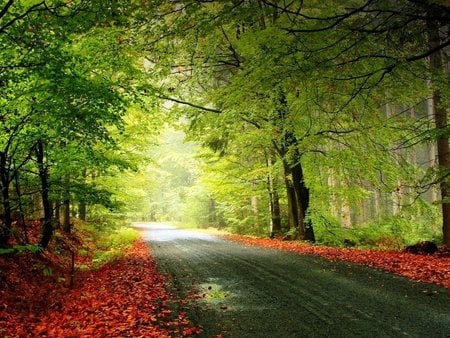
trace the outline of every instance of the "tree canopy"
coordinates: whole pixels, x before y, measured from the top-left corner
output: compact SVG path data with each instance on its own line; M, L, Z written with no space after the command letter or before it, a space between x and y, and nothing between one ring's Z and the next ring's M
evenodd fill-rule
M448 112L449 92L448 64L450 11L447 1L396 0L312 1L247 0L241 1L132 1L126 4L110 0L106 6L94 1L9 1L0 3L0 172L2 194L0 246L7 246L15 222L39 214L45 231L40 245L45 247L63 211L63 228L70 230L70 210L81 218L97 215L107 210L133 218L185 220L205 226L229 227L241 233L276 236L284 234L305 240L337 244L367 236L375 223L399 245L427 236L441 237L444 244L450 245L450 169ZM194 145L181 143L179 132L162 133L168 123L178 127ZM163 146L157 149L159 134L165 135Z

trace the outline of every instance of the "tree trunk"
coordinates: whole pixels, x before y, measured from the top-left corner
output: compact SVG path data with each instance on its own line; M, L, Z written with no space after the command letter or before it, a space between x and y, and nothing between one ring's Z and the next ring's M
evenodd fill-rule
M306 187L304 179L303 170L300 160L298 160L292 167L292 176L297 206L297 211L298 215L297 220L299 235L300 240L306 240L311 242L315 242L315 237L311 221L306 219L307 214L309 206L310 194L309 188Z
M63 217L63 221L62 228L64 232L69 233L70 233L71 229L71 225L70 223L71 219L70 210L70 194L69 189L70 179L68 175L67 176L64 181L65 188L63 193L64 197L63 204L64 205L63 212L64 210Z
M258 198L255 196L251 196L250 201L253 219L255 219L253 221L254 227L257 232L260 235L262 233L261 228L259 221L258 212L258 203L259 205Z
M83 201L78 204L78 216L80 220L85 221L86 221L86 213L87 215L86 203Z
M279 196L277 189L272 192L271 205L272 212L271 214L272 228L274 231L281 232L282 225L281 222L281 210Z
M450 160L449 137L446 131L448 127L448 118L444 103L442 101L442 96L441 91L438 87L434 87L433 94L434 117L437 137L437 154L439 167L443 173L450 169ZM450 247L450 183L447 178L442 178L441 181L440 186L442 202L442 219L443 243L448 247ZM436 26L435 22L428 21L429 39L430 48L434 48L440 45L440 40L439 31ZM442 52L439 50L431 55L429 61L431 72L438 72L443 69L444 65L442 63Z
M430 166L434 167L437 166L437 143L430 143L426 146L428 146L429 152L428 150L429 156ZM431 125L435 125L434 106L434 101L432 97L427 99L427 115ZM439 188L433 185L430 189L431 201L433 204L439 200ZM427 84L430 89L432 88L431 80L427 80Z
M278 110L277 112L278 116L278 126L282 131L280 140L274 140L273 142L276 149L283 162L288 201L289 223L291 229L293 224L298 230L298 235L299 239L314 242L315 238L311 222L305 220L309 206L310 193L305 184L302 165L301 164L301 154L297 148L298 144L297 137L286 122L286 118L289 113L288 103L283 89L280 87L276 89L278 94L277 102Z
M85 221L86 221L86 211L87 213L86 203L82 198L79 202L78 207L78 216L80 220ZM82 177L84 183L86 180L87 175L87 171L85 167L82 171Z
M70 207L70 199L66 198L65 198L64 202L64 206L63 211L64 209L63 217L63 221L62 228L64 232L69 233L71 232L71 225L70 220L71 222Z
M287 193L289 222L290 228L296 228L298 231L298 238L301 240L305 240L315 242L315 237L312 225L310 221L305 219L309 206L310 193L304 182L303 172L301 164L299 161L295 164L291 166L284 161L285 178Z
M266 165L269 169L269 173L267 177L267 186L269 197L269 202L270 224L270 232L269 236L272 238L280 233L281 233L281 210L279 201L278 188L272 173L271 171L273 167L271 157L267 157Z
M10 181L8 172L7 167L7 163L6 154L0 151L0 169L1 191L3 211L3 215L0 215L0 248L4 248L8 246L9 239L11 234L12 215L10 200L10 194L9 185Z
M19 177L19 172L15 166L14 167L14 182L15 190L17 197L18 209L19 213L18 218L19 216L19 222L22 228L23 235L23 239L25 243L29 243L27 225L25 219L25 214L23 208L22 198L22 194Z
M288 165L288 164L283 161L284 171L284 176L286 189L286 193L288 205L288 219L289 229L293 229L297 228L298 222L298 213L297 209L296 196L292 179L292 175L291 170Z
M60 208L61 210L61 208L59 200L54 203L54 216L55 228L58 229L60 228L61 216Z
M45 249L48 245L53 234L52 217L52 210L51 203L49 199L49 191L48 174L48 170L44 162L44 147L42 141L38 141L35 149L39 174L41 185L41 191L42 201L44 212L44 217L42 221L42 236L39 245Z
M11 234L11 223L12 225L11 208L9 198L9 188L2 185L2 195L3 215L0 215L0 248L4 248L8 246L9 239Z

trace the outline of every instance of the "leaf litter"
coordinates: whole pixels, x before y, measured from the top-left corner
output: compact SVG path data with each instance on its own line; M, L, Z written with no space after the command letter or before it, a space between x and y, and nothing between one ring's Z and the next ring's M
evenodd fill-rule
M3 278L0 283L6 283L0 292L0 336L5 337L156 337L187 337L196 335L201 332L201 327L193 326L187 317L186 312L181 310L186 304L169 292L168 278L157 271L156 264L151 254L149 246L142 240L135 243L124 257L112 263L107 264L96 270L78 272L80 281L73 289L69 289L45 276L34 275L34 281L31 275L16 277L15 287L22 288L18 297L13 297L10 278ZM18 264L12 268L21 268ZM24 301L28 306L22 306ZM170 309L176 307L176 312Z

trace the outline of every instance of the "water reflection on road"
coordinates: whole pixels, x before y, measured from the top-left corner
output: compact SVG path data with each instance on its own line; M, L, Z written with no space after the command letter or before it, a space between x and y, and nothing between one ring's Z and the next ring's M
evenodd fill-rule
M149 241L156 242L162 242L184 240L200 240L218 242L223 241L219 237L199 232L187 230L179 229L174 226L166 224L160 223L151 223L137 222L133 223L133 227L139 230L142 234L144 239Z

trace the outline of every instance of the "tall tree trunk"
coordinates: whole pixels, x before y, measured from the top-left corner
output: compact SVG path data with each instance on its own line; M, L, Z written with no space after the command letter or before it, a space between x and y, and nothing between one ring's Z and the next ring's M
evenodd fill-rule
M78 205L78 216L80 220L85 221L86 221L86 217L87 213L86 203L84 201L80 201Z
M429 143L428 146L429 152L428 150L429 156L430 166L434 167L437 166L437 143ZM431 125L435 125L434 108L434 101L432 97L427 99L427 115ZM431 202L434 203L439 200L439 188L433 185L430 189L431 197ZM430 89L432 88L431 80L427 80L427 84Z
M283 162L288 201L289 213L289 218L290 228L295 221L295 226L298 230L299 239L314 242L315 238L312 223L305 218L309 207L310 193L305 184L302 165L301 164L301 155L297 148L298 144L297 138L293 131L289 130L289 125L286 125L286 118L289 113L288 103L286 97L282 88L277 88L279 96L277 101L278 109L278 113L279 127L283 130L282 139L274 142L275 147Z
M260 235L262 233L261 228L259 221L258 212L258 203L259 205L258 197L256 196L251 196L250 201L253 219L255 219L253 221L254 227L257 232Z
M450 166L450 159L449 138L447 130L448 126L448 118L445 105L442 101L442 94L440 88L434 86L433 93L434 116L437 138L437 150L438 164L443 172L449 170ZM440 186L442 202L442 221L443 241L446 246L450 248L450 183L447 177L441 180ZM430 48L437 48L440 44L440 40L439 31L435 22L428 21L429 39ZM431 55L429 61L431 72L439 72L445 68L442 62L442 51L440 50Z
M60 228L61 216L61 208L60 201L56 201L54 204L54 216L55 228L58 229Z
M282 226L281 221L281 211L279 195L277 189L272 191L271 198L270 207L271 205L271 215L272 231L275 232L280 233L281 231Z
M52 209L51 204L49 196L48 169L45 164L44 157L44 147L42 141L38 141L35 148L37 162L39 174L41 185L41 191L42 201L44 212L44 216L42 222L42 236L39 245L43 248L47 247L53 234L52 217Z
M10 240L11 230L12 219L11 212L11 207L9 197L9 191L8 186L3 186L2 182L2 195L3 215L0 215L0 248L4 248L8 246L9 238Z
M267 186L269 197L269 202L270 224L270 233L269 235L271 238L282 232L281 231L281 210L279 200L278 190L278 186L276 183L272 173L273 164L272 163L272 159L268 156L266 156L266 163L269 170L269 173L267 177Z
M298 222L298 213L297 209L296 196L294 186L292 179L292 173L290 168L288 164L283 161L284 171L284 176L286 191L286 195L288 204L287 207L289 229L293 229L297 228Z
M70 220L71 222L70 207L70 193L69 189L70 179L69 175L67 175L64 181L64 188L63 197L64 195L63 204L64 208L63 209L64 213L63 214L63 221L62 228L64 232L69 233L70 233L71 229L71 225Z
M298 223L299 237L302 240L306 240L311 242L315 242L315 237L311 221L308 219L306 219L307 213L309 208L310 194L309 188L306 187L304 178L303 169L300 160L300 155L298 155L298 160L292 167L292 175L297 206L297 211L298 215L297 219Z
M81 198L78 205L78 216L80 220L85 221L86 221L86 214L87 210L86 206L86 202ZM87 175L87 171L86 168L83 168L82 173L82 177L84 183L86 180Z
M307 214L309 206L310 193L304 182L303 170L300 161L296 162L294 165L290 165L284 161L285 176L288 204L288 212L290 228L296 228L298 231L298 238L301 240L305 240L315 242L315 236L311 222L305 218Z
M10 201L10 191L9 186L10 182L9 173L7 167L7 161L6 154L0 151L0 172L1 190L3 213L3 215L0 215L0 248L4 248L8 246L8 243L11 235L12 213Z
M19 213L18 217L20 218L19 222L22 228L23 235L23 239L25 243L29 243L28 232L27 225L25 219L25 214L23 209L22 196L21 186L20 185L19 172L15 166L14 164L14 182L15 190L17 197L18 209Z
M69 233L71 232L71 226L70 203L70 199L66 198L65 198L64 202L63 215L63 221L62 228L64 232Z

